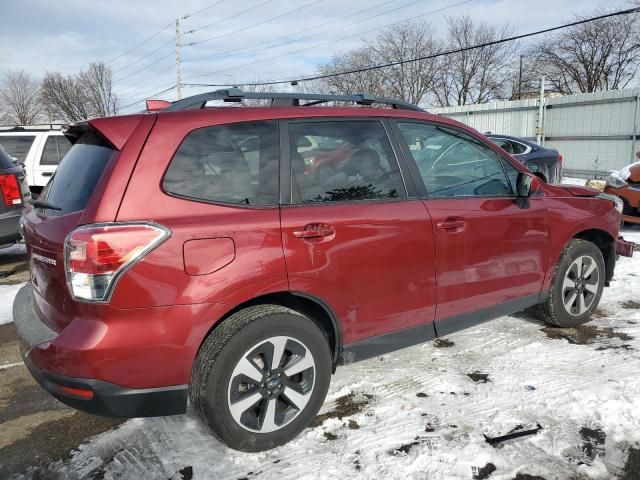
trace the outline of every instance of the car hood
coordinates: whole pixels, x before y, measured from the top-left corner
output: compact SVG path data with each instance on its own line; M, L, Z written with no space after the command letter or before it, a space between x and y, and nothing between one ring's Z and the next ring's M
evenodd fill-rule
M591 188L578 186L568 185L563 185L560 187L572 195L578 197L594 197L601 193L597 190Z

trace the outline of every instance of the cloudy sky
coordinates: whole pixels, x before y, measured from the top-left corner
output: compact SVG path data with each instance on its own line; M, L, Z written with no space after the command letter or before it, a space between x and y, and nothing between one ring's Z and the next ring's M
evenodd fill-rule
M444 17L468 13L478 20L497 25L509 23L518 34L558 25L572 18L573 13L590 14L604 3L600 0L560 1L556 0L335 0L21 0L0 0L0 71L25 69L38 79L48 71L74 73L97 61L107 62L114 72L115 88L123 106L175 85L175 18L188 17L180 20L184 82L228 84L290 78L315 72L317 65L328 61L334 54L360 45L392 23L413 19L429 22L438 34L444 34ZM613 9L629 8L628 0L608 0L607 7ZM186 87L182 95L203 91L194 87ZM160 96L173 100L175 92L170 91Z

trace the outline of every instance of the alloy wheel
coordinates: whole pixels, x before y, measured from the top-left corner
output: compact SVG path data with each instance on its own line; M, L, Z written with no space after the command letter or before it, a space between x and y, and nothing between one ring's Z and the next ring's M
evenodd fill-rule
M583 314L591 307L595 300L599 290L600 274L596 260L590 256L585 255L579 257L573 261L566 272L562 287L562 296L565 309L571 316L578 316Z
M301 341L285 336L276 336L260 342L243 354L232 372L228 387L228 404L231 415L242 428L256 433L270 433L285 427L305 408L311 398L315 380L316 369L315 362L310 350Z

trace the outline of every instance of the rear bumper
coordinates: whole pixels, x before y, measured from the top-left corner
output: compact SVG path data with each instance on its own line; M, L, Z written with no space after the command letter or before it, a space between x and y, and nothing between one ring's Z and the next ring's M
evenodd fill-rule
M13 318L19 335L22 357L32 376L42 387L62 402L74 408L98 415L122 417L142 417L180 414L186 411L188 388L186 384L146 388L130 388L103 379L87 378L61 373L66 369L80 366L86 371L97 371L91 362L96 360L86 353L93 349L81 349L87 338L78 337L78 330L55 332L40 320L33 307L33 294L29 283L17 293L13 306ZM124 378L129 371L121 365L114 370ZM110 363L118 365L118 357L110 357ZM77 340L75 345L69 344L69 336ZM126 346L120 350L122 356L127 350ZM106 355L114 355L113 350L109 350ZM166 360L158 358L156 364Z
M51 372L37 370L28 358L28 352L23 352L23 357L25 364L33 377L41 386L57 399L73 408L97 415L113 417L144 417L172 415L185 413L187 401L187 385L168 387L141 389L132 389L97 380L75 378L58 375Z
M22 209L17 207L9 207L11 208L2 207L0 210L0 244L9 243L20 239L19 225Z

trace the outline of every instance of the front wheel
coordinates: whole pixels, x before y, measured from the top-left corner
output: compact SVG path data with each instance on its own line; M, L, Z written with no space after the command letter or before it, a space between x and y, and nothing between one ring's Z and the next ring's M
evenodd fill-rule
M537 308L538 315L548 324L559 327L573 327L589 321L592 312L598 305L603 291L605 279L605 268L603 256L599 248L592 243L581 239L573 239L567 245L561 255L556 268L547 300Z
M243 310L228 318L206 338L194 364L190 389L190 399L195 409L217 438L233 449L251 452L267 450L288 442L301 432L315 416L323 403L329 386L331 371L331 356L327 340L321 330L309 319L289 309L274 305L260 305Z

